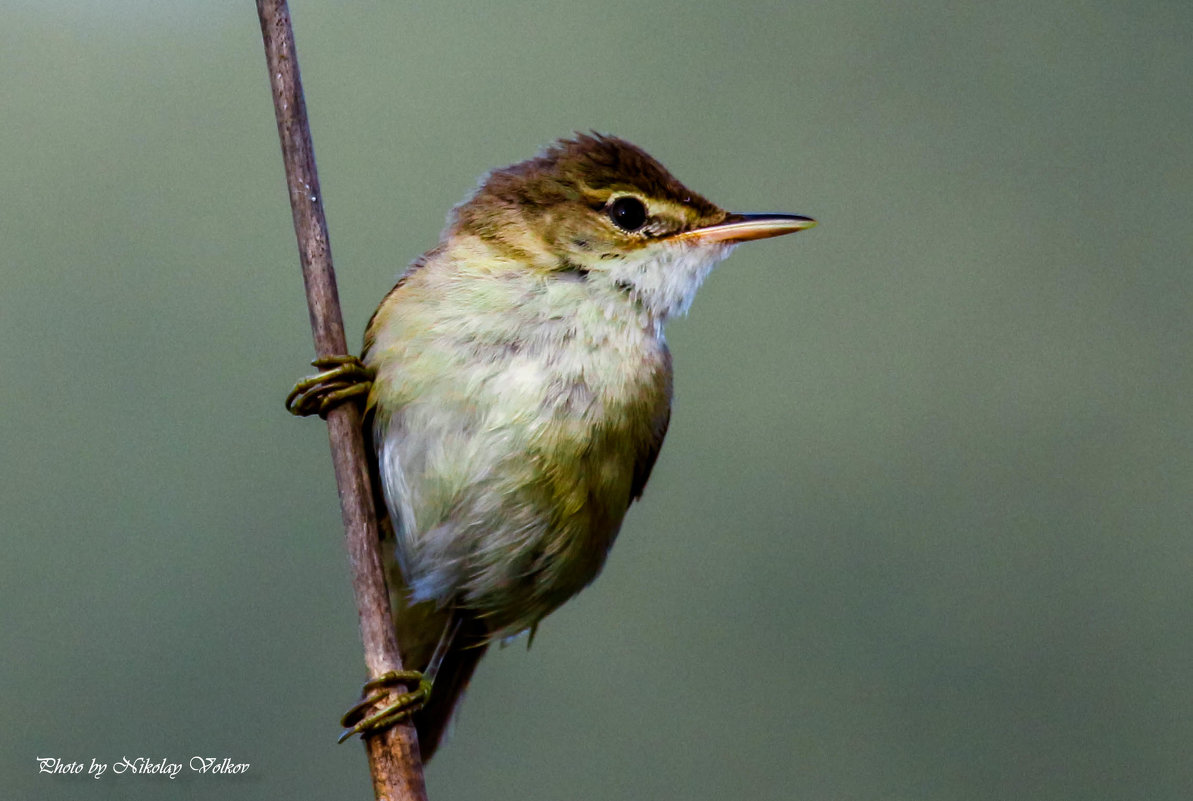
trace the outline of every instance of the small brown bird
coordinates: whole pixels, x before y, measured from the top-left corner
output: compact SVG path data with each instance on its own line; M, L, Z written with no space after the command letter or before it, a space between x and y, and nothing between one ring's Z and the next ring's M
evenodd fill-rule
M367 393L366 423L375 453L376 481L389 521L383 543L403 664L416 671L392 679L420 684L387 709L365 717L385 692L370 697L346 719L350 735L413 714L424 759L433 754L459 697L490 642L529 630L598 575L630 504L641 496L668 427L672 385L671 357L662 333L665 321L687 310L702 279L739 243L808 229L815 221L795 215L729 213L684 186L650 155L622 139L580 134L552 145L533 159L489 173L472 196L452 211L438 245L411 264L368 323L362 358L321 362L327 371L297 386L290 402L300 414Z

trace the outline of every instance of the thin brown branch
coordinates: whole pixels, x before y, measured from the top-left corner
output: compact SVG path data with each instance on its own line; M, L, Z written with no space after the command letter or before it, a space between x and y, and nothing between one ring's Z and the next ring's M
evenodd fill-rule
M317 356L323 357L348 353L346 344L328 236L288 7L285 0L256 0L258 8L310 316ZM360 414L355 404L343 404L326 417L343 518L367 668L371 677L402 669L378 547L379 538L363 443ZM416 734L412 724L397 725L365 739L376 797L388 801L425 801L426 793Z

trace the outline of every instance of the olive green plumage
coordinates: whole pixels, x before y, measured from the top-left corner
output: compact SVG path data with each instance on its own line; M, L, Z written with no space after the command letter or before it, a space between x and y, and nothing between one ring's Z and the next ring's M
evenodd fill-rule
M739 241L782 232L761 233L685 187L651 157L628 142L611 137L583 135L556 143L534 159L489 174L470 198L453 210L439 245L414 263L380 305L367 328L363 361L376 372L367 407L380 483L391 525L386 544L404 666L422 670L453 619L460 622L426 707L415 715L425 756L433 751L452 708L488 642L532 627L597 576L631 502L641 495L668 427L672 384L671 358L662 334L665 320L686 310L703 277Z

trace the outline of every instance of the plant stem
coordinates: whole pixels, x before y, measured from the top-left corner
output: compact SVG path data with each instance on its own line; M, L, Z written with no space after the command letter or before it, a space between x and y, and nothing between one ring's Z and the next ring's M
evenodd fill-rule
M271 86L316 352L319 357L346 354L347 350L328 236L288 7L285 0L257 0ZM402 669L379 550L379 536L363 441L360 412L355 404L342 404L328 414L327 421L367 668L371 677ZM365 738L376 798L388 801L425 801L426 791L415 728L407 721Z

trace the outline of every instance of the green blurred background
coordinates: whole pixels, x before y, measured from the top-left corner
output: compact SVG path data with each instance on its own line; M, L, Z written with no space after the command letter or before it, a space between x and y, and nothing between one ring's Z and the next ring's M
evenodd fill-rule
M428 770L432 799L1187 799L1193 796L1193 325L1193 6L1182 2L887 2L295 3L293 14L351 342L403 264L434 244L445 214L488 168L520 160L573 129L614 132L650 150L691 186L731 209L809 213L823 223L809 234L744 247L708 281L689 318L670 327L678 396L670 436L643 502L632 511L601 580L545 622L530 653L519 643L485 659L450 742ZM0 0L0 393L4 554L0 564L0 792L5 798L210 799L369 798L361 746L335 746L336 721L364 677L324 426L286 416L280 403L312 352L255 9L249 2ZM41 776L33 758L186 760L198 753L252 764L246 777Z

